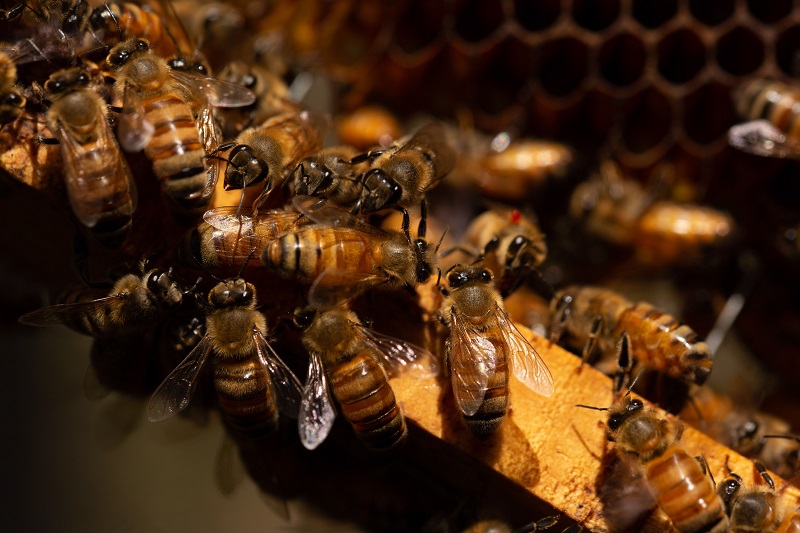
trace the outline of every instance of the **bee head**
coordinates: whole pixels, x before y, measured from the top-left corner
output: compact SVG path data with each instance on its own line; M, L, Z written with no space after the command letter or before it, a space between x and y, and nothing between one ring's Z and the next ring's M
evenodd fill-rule
M400 200L404 189L399 185L381 169L376 168L368 171L363 175L363 188L361 202L362 211L366 213L373 212L396 205Z
M317 314L317 312L314 308L298 306L294 310L292 317L292 328L303 331L309 328Z
M134 38L123 42L112 48L107 57L106 61L112 69L117 68L123 65L136 55L146 52L151 49L150 43L146 39Z
M216 308L222 308L234 306L247 306L255 300L255 289L253 285L246 282L243 278L239 277L223 281L217 284L209 293L209 304Z
M89 86L90 80L88 73L84 70L79 68L72 68L63 70L53 73L45 83L44 88L47 93L52 96L64 93L70 90L78 90Z
M177 284L173 278L170 271L153 270L147 276L146 284L147 288L155 297L162 309L174 309L180 306L183 298L183 292L178 288Z
M171 69L197 75L204 77L209 77L209 68L201 61L190 61L183 57L176 57L167 61L167 64Z
M726 514L730 514L731 509L730 506L731 503L739 492L743 484L742 478L736 474L731 472L729 477L722 481L717 488L717 492L725 507Z
M257 157L251 147L247 145L240 144L235 146L231 151L229 155L229 163L225 172L224 185L224 190L242 189L262 181L266 178L269 172L269 168L266 162Z

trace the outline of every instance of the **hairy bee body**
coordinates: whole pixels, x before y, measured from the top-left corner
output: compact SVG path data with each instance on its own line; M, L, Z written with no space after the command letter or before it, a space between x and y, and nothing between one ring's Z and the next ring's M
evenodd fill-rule
M151 324L162 310L174 309L180 305L183 295L168 273L152 270L140 276L129 274L119 279L106 297L97 298L97 292L83 287L76 288L63 296L61 303L34 311L21 317L20 322L32 325L54 325L63 324L79 332L95 337L107 337L119 335L126 331Z
M717 492L725 505L725 509L730 521L729 533L795 533L800 532L800 514L796 511L787 511L785 503L780 499L775 491L774 482L761 463L755 463L756 468L767 485L744 487L742 478L732 472L718 485Z
M467 426L479 437L488 438L500 427L507 411L509 368L513 369L515 376L533 391L548 397L553 394L553 380L543 360L510 320L503 306L502 297L492 284L492 272L479 265L464 266L456 265L447 274L448 289L440 313L442 320L451 330L447 341L445 357L452 376L452 389Z
M277 427L278 417L277 403L267 370L258 359L255 338L252 333L254 327L264 335L267 331L265 317L252 307L224 309L216 310L207 316L207 334L216 355L214 359L213 381L220 407L231 425L239 431L250 436L261 436L272 432Z
M190 48L189 44L176 42L176 36L180 36L182 32L174 32L169 29L163 16L149 7L138 5L132 2L109 2L94 8L89 20L90 25L95 34L100 36L103 43L108 46L113 46L128 39L137 37L147 39L155 51L162 57L170 57L179 53L181 45L186 49Z
M604 356L615 354L615 342L622 332L628 332L634 357L641 362L657 370L692 383L701 384L705 381L713 366L712 355L708 347L690 327L646 302L633 303L613 291L591 286L571 286L559 292L553 302L554 319L558 321L562 304L571 297L571 310L566 321L567 341L573 348L580 349L588 340L593 328L593 323L599 318L600 324L596 339L599 350Z
M152 130L143 147L146 155L152 162L154 172L161 182L161 186L171 208L177 215L195 215L205 210L210 198L205 192L209 178L204 161L206 154L191 107L187 102L187 96L172 79L166 61L155 54L147 41L140 39L130 39L114 47L110 52L107 60L117 77L117 90L126 102L134 98L139 101L136 109L125 109L120 117L127 122L130 116L139 116L137 127L151 126ZM126 137L140 134L134 126L128 126L134 130L122 135L122 146L137 144L134 140L126 141ZM130 90L134 96L127 95Z
M728 523L723 502L716 492L711 480L697 459L690 456L678 443L680 433L671 436L665 421L658 418L653 411L647 410L641 400L631 399L626 394L610 411L607 426L608 440L615 441L618 453L635 455L643 468L646 477L655 492L659 507L672 520L675 527L682 533L723 533L727 531Z
M304 159L290 175L290 187L295 195L307 195L325 198L329 201L345 209L351 208L359 201L363 186L358 176L361 172L362 165L349 162L357 155L357 150L349 146L334 146L325 148Z
M742 87L736 102L736 107L739 115L749 120L765 119L772 123L781 131L796 142L800 142L800 123L797 119L800 114L797 104L800 99L800 91L782 82L763 79L755 79L747 83Z
M72 210L83 225L91 229L95 236L104 243L113 244L121 242L130 229L135 206L136 188L129 168L110 129L105 102L90 85L88 73L78 67L53 73L45 85L45 89L52 104L47 113L48 127L56 136L61 146L64 162L66 186Z
M330 383L331 390L340 406L342 414L365 445L375 451L387 451L395 448L405 442L407 431L405 420L396 402L394 393L387 380L387 374L378 358L381 354L379 346L368 336L354 312L342 308L334 308L317 313L303 335L303 343L312 358L318 358ZM319 400L315 407L321 413L327 409L326 401ZM326 434L330 427L324 427L319 433Z

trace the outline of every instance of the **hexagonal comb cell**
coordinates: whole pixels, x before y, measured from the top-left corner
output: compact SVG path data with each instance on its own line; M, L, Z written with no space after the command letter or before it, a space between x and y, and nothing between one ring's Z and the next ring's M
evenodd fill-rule
M529 77L535 70L534 50L523 43L514 38L507 38L492 51L486 67L479 75L475 76L474 89L477 96L476 101L477 107L481 110L491 114L496 114L505 110L515 102L518 92L526 83Z
M422 50L439 39L441 35L446 13L446 8L443 0L410 0L407 8L400 16L394 27L393 42L403 51L410 54ZM419 13L423 13L426 15L421 17Z
M777 36L775 44L775 59L780 69L788 76L795 77L800 73L800 25L793 25L783 31Z
M765 56L764 45L757 33L746 27L736 27L720 37L717 43L716 56L717 61L722 69L732 74L740 76L748 74L758 69L763 62Z
M731 17L735 9L735 0L690 0L689 5L691 14L699 21L709 26L715 26L722 23Z
M693 141L702 145L710 144L726 135L728 128L738 119L731 96L730 88L726 84L716 83L710 83L703 86L685 97L683 108L683 125L685 134Z
M502 2L497 2L481 0L457 0L453 8L455 33L465 41L476 43L485 39L495 32L505 20L505 15Z
M633 0L631 10L634 19L644 27L650 29L654 29L660 27L671 19L677 14L678 6L677 0L663 0L655 2L652 0Z
M772 23L777 22L790 14L792 10L792 0L772 0L768 1L758 0L747 0L748 11L757 19L766 23Z
M550 95L558 97L565 97L577 89L585 79L589 69L588 48L586 44L579 39L571 38L562 38L542 44L540 51L540 81L543 87Z
M658 71L666 81L676 84L681 84L691 81L702 71L706 61L706 52L705 47L697 34L689 29L680 29L665 36L657 45Z
M573 0L572 11L573 20L580 26L591 31L602 31L612 24L618 18L620 11L620 5L619 0Z
M523 28L530 31L540 31L549 28L558 19L561 14L561 4L560 0L543 0L536 2L532 2L529 0L514 0L514 13L516 22Z
M669 98L653 87L648 87L629 100L625 110L622 127L624 145L628 151L639 154L643 154L654 148L664 140L672 129L673 117L672 109Z
M620 33L602 44L598 54L599 68L603 78L613 85L621 87L630 85L640 79L646 65L646 52L643 42L633 34L627 33Z
M327 35L323 41L324 45L321 51L324 57L324 61L340 65L360 65L371 53L378 35L385 26L388 9L383 5L366 3L351 7L345 18L341 22L334 33Z

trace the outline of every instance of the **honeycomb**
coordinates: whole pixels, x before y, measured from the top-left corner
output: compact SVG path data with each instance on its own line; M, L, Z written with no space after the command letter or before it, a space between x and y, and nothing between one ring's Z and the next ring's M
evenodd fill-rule
M789 0L768 2L724 0L663 0L591 0L558 1L402 0L390 3L355 2L313 3L319 28L315 59L350 90L345 105L353 106L367 98L390 104L403 114L422 110L453 117L461 110L471 110L477 127L491 131L510 129L532 135L565 140L581 146L601 146L629 167L647 167L666 155L697 161L715 157L726 149L726 131L736 120L732 89L749 76L788 79L796 74L800 34L800 14ZM289 41L298 54L306 53L312 45L301 40L300 22L289 28Z

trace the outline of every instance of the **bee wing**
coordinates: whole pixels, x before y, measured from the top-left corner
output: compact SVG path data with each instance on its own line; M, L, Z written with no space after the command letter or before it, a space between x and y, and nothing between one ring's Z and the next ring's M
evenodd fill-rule
M107 123L100 122L98 130L98 145L105 147L100 150L87 151L86 146L79 143L67 129L59 127L58 136L62 154L67 192L74 213L83 225L90 228L95 226L103 213L108 211L109 207L108 203L114 204L120 196L130 195L135 187L130 169L118 150L116 142ZM97 168L108 169L102 176L98 176L91 171ZM88 165L92 159L97 165ZM116 179L120 175L124 179ZM127 214L132 214L132 208Z
M240 209L236 206L225 206L211 209L206 211L203 216L204 221L216 229L226 232L237 231L241 228L243 233L253 230L253 226L252 209L244 207Z
M184 91L190 94L200 91L204 94L210 104L215 107L241 107L250 105L255 102L256 97L253 92L241 85L226 81L208 77L199 76L180 71L173 70L170 74L175 82L184 87Z
M520 332L509 318L505 310L497 306L494 314L507 348L507 353L510 357L512 369L515 377L533 391L546 397L552 396L554 389L554 380L544 361L529 342Z
M21 316L18 321L23 324L33 326L43 326L62 325L70 321L82 318L82 317L103 311L115 301L122 301L128 298L128 293L103 297L89 301L64 304L59 304L48 306L32 311Z
M734 147L746 152L765 157L790 158L800 159L800 146L789 141L784 133L769 121L763 120L754 120L733 126L729 129L728 136L729 144Z
M436 376L439 372L439 365L434 355L429 351L415 344L395 338L359 325L358 329L365 338L366 343L372 345L373 352L381 356L386 365L392 375L399 375L408 372L413 378L423 379Z
M165 379L155 391L151 397L147 407L148 420L155 422L163 420L171 417L183 410L188 406L199 382L201 371L213 350L213 346L208 336L204 336L198 344L187 356Z
M293 418L297 418L300 408L302 393L302 386L298 379L285 363L281 359L261 332L254 328L254 337L259 359L269 373L277 396L277 402L280 412Z
M362 294L371 288L386 282L386 276L375 275L341 269L326 269L315 279L310 288L308 298L309 303L314 307L321 309L328 309L346 301L353 299Z
M488 387L489 376L495 372L497 358L496 347L492 342L461 319L455 310L451 315L451 328L450 367L452 374L452 386L455 399L460 408L465 415L474 415L482 403Z
M319 353L310 353L307 378L303 391L301 410L299 421L299 431L301 440L306 449L313 450L324 441L331 429L336 415Z
M143 150L149 143L153 136L155 129L153 125L146 119L144 108L139 93L128 84L125 85L123 96L123 108L118 117L118 136L120 145L125 151L132 152L137 152Z
M328 227L343 227L356 229L365 233L378 236L385 236L386 232L364 222L360 219L332 203L318 197L303 195L297 195L292 200L293 206L301 213L311 219L315 223Z

